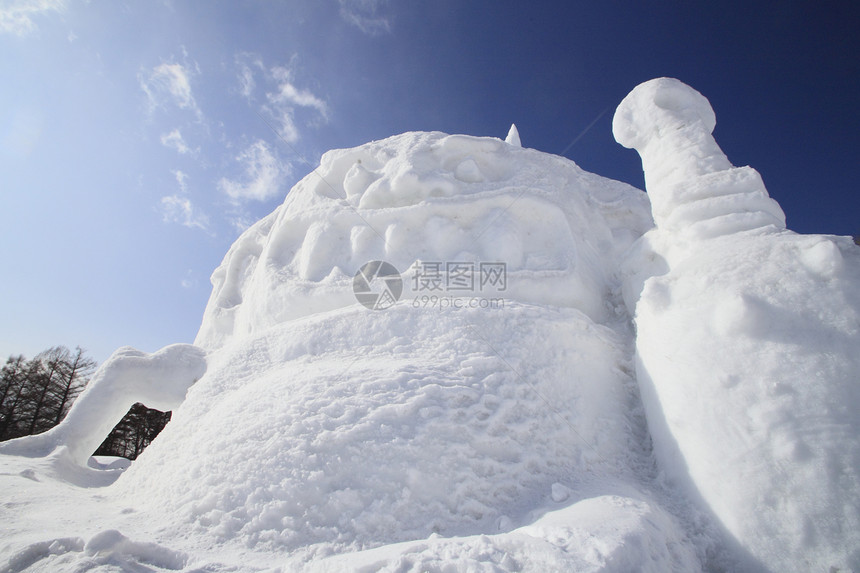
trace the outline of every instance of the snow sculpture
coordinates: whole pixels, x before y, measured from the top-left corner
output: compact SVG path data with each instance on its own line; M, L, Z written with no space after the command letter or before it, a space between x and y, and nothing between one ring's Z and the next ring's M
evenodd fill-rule
M291 190L284 204L241 236L213 275L213 291L196 343L210 351L209 369L159 438L115 485L124 498L149 505L171 540L193 531L208 544L289 555L293 568L309 568L313 556L332 554L331 570L356 567L362 558L372 570L402 559L423 571L441 560L456 560L465 571L487 558L506 570L532 558L557 571L614 561L684 569L694 568L695 554L673 518L637 483L634 468L647 465L634 381L630 376L630 336L611 273L625 249L652 224L643 192L584 172L569 160L487 138L413 132L354 148L326 153L319 168ZM357 305L352 289L354 272L371 260L385 260L401 271L405 292L399 304L380 312ZM448 291L445 281L420 291L422 272L452 262L507 264L504 291L481 291L480 281ZM600 541L577 529L597 513L608 536ZM485 308L470 301L504 296L504 304Z
M619 106L612 125L617 141L640 152L656 226L641 239L636 256L629 262L628 303L635 304L637 375L659 464L669 477L713 512L739 550L740 567L750 570L795 571L860 570L860 358L860 251L845 237L801 236L785 230L783 215L752 168L733 168L710 135L716 120L705 97L677 80L662 78L638 86Z
M515 125L505 139L414 132L323 155L321 166L293 188L282 205L239 237L212 276L213 289L194 345L176 345L150 356L122 348L102 367L65 422L53 432L0 446L0 451L39 455L71 449L79 462L149 383L155 391L148 404L170 409L187 396L162 434L114 485L99 491L100 510L90 494L61 485L83 515L50 523L21 516L48 514L43 466L1 455L0 490L21 492L4 515L4 570L81 570L102 565L123 569L361 571L795 571L860 570L860 288L860 251L846 238L794 235L753 168L733 168L711 135L716 119L706 98L678 81L663 78L639 86L620 104L612 126L618 141L641 152L651 204L640 190L584 172L569 160L521 147ZM371 261L384 261L400 271L404 293L397 305L370 311L353 297L354 273ZM504 283L484 284L481 265L505 265ZM362 274L362 293L373 292L372 280Z
M44 458L61 448L67 449L66 456L84 468L89 458L134 403L141 402L147 406L165 411L172 410L181 404L189 387L202 377L206 369L205 353L202 349L186 344L174 344L166 347L153 354L148 354L129 347L120 348L96 371L83 393L79 396L63 421L57 426L41 434L19 438L0 444L0 453Z

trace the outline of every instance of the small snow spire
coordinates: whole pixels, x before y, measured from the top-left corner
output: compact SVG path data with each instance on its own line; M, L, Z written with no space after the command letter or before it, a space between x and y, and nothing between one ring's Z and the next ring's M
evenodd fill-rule
M512 123L512 124L506 138L505 137L505 142L518 147L522 147L520 137L516 125Z

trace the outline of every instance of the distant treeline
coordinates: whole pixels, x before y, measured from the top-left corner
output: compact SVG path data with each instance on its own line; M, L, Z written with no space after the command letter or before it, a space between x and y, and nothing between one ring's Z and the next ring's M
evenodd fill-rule
M85 355L85 351L79 347L72 351L62 345L48 349L29 361L23 356L10 356L0 371L0 441L44 432L60 423L95 371L98 363ZM172 413L145 408L142 404L135 404L121 421L111 432L94 454L119 456L133 460L147 447L169 421Z
M123 457L132 460L136 459L161 431L171 419L171 412L162 412L158 410L147 408L141 403L134 404L125 416L117 425L94 453L94 455L106 455Z

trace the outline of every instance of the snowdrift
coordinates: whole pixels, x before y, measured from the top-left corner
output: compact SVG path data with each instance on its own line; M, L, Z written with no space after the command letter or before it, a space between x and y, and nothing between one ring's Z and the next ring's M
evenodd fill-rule
M160 570L209 571L759 571L860 570L860 290L860 250L845 238L798 235L785 229L785 217L753 168L734 168L711 137L716 118L705 97L676 80L663 78L640 85L620 104L612 126L617 140L641 154L649 193L582 171L571 161L523 147L515 126L505 139L413 132L325 155L320 166L291 190L282 206L241 235L212 275L213 291L194 345L176 345L151 355L123 348L98 371L76 414L48 434L0 444L6 529L0 548L4 571ZM178 407L165 430L130 468L87 463L81 453L123 405L116 392Z

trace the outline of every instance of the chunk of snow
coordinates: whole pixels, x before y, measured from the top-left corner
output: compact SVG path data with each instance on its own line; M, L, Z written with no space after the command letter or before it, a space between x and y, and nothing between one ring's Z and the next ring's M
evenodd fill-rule
M629 409L633 382L617 365L624 363L624 340L609 327L595 323L579 310L507 303L503 309L465 309L448 313L401 304L377 313L358 305L286 323L225 347L160 436L116 483L124 498L151 506L162 526L178 533L191 527L213 543L235 539L260 550L296 551L315 544L338 552L424 538L435 531L445 536L494 532L502 515L517 521L567 475L598 482L621 474L643 452L628 452L629 428L636 424Z
M522 147L519 133L516 126L513 122L505 139L505 142L514 146L518 147Z

